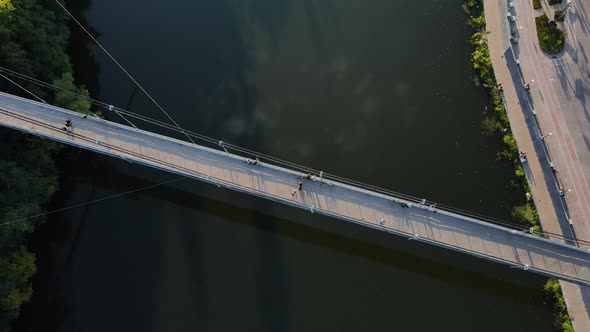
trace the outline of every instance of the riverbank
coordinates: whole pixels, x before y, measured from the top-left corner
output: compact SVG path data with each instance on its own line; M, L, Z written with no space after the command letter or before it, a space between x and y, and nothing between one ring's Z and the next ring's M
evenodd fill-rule
M520 102L513 103L507 109L505 103L507 99L517 101L516 90L509 71L504 65L504 49L494 49L490 52L490 38L494 38L495 45L502 45L502 36L498 27L494 26L495 33L491 35L486 22L486 18L483 7L496 9L497 3L492 6L486 4L485 0L471 1L471 5L480 7L481 13L477 19L471 19L470 23L479 30L472 39L477 52L484 53L486 58L484 71L479 71L481 76L485 74L487 86L490 92L495 109L495 119L486 118L482 126L492 128L491 132L496 132L500 127L502 132L510 130L512 134L505 134L503 140L507 149L498 154L507 159L511 159L515 166L515 173L519 180L520 187L526 192L527 203L520 207L516 207L513 212L514 220L530 226L542 233L540 213L546 218L557 220L549 195L549 190L544 181L532 181L532 187L530 181L537 174L542 179L543 173L540 165L539 156L528 156L526 164L519 161L519 151L535 151L534 145L528 131L527 122L520 106ZM552 303L554 310L554 326L564 331L573 331L572 322L568 312L560 285L555 279L549 279L544 288L548 301ZM496 23L499 10L492 10ZM498 84L496 80L496 74L500 75L502 84ZM494 68L494 62L497 66L501 63L502 69L498 73L499 67ZM537 211L537 202L541 203L541 209ZM557 232L552 227L551 232Z
M59 190L59 170L56 165L55 160L62 148L60 144L21 134L7 129L0 129L1 140L0 149L2 157L0 161L0 221L2 229L0 233L0 331L9 329L11 320L17 317L21 306L31 298L33 290L30 279L36 272L35 255L28 250L27 242L30 235L38 225L44 221L44 217L30 217L44 214L46 206L55 192ZM68 21L56 4L40 1L0 0L0 62L4 66L35 78L87 95L88 91L75 85L69 57L66 52L69 38ZM44 99L54 104L84 113L89 111L90 106L86 101L77 100L66 94L56 94L19 82ZM21 90L3 79L0 84L1 90L16 94L22 94Z
M137 0L120 2L92 1L88 11L74 15L96 29L103 44L139 79L180 124L196 131L255 149L361 180L504 219L510 218L511 192L505 188L506 174L514 173L509 164L495 162L496 140L480 135L480 111L487 104L488 96L470 83L473 75L467 56L469 32L457 3L434 1L419 2L370 0L359 2L335 1L330 8L312 10L315 31L310 31L310 14L302 8L312 3L277 0L247 16L273 26L256 25L258 36L236 27L235 16L246 3L228 8L223 1L182 2L175 6L146 6ZM43 243L36 249L39 271L34 280L34 297L18 319L31 326L18 331L203 330L311 330L323 327L345 332L363 330L468 331L477 325L480 332L519 331L555 332L541 294L543 279L536 275L369 230L230 193L204 184L188 182L186 192L159 188L52 215L33 235ZM165 181L161 173L133 164L69 149L58 161L70 166L62 179L54 208L72 205ZM85 74L100 79L101 94L94 97L120 105L127 104L130 83L113 74L120 71L94 49L101 72ZM242 89L242 64L251 65L240 54L255 54L265 62L256 65L256 89ZM43 260L55 270L54 282L41 279ZM133 111L152 116L141 96L132 103ZM272 35L278 43L252 47L252 41ZM391 18L402 9L418 14L401 20ZM395 34L417 21L424 22L407 35ZM391 153L375 142L398 142ZM405 320L391 320L391 312L406 312ZM141 42L134 27L140 27L150 43ZM447 38L423 42L441 33L441 26ZM489 320L489 307L502 320ZM175 85L161 83L163 78L175 78ZM422 319L425 311L436 313L430 320ZM225 199L216 201L208 196L209 191ZM237 314L231 321L226 319L228 310ZM48 295L38 288L46 282ZM239 106L252 99L257 105Z
M489 92L493 111L484 110L484 117L481 125L483 134L489 136L496 136L502 140L504 149L497 153L497 159L507 161L513 164L515 178L510 180L510 186L517 191L521 198L517 205L511 210L512 221L517 223L528 229L533 228L536 234L542 233L538 214L534 202L530 198L530 190L523 166L520 160L520 153L514 136L510 129L511 125L502 96L503 88L496 80L488 46L485 15L483 8L483 4L481 0L466 2L472 15L468 23L477 31L471 36L471 42L474 48L471 58L474 70L478 73L481 84Z

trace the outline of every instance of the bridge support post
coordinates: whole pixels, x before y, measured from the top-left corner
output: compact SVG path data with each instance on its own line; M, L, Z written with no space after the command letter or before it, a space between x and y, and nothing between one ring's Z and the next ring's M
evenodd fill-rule
M220 184L216 181L209 175L207 176L207 180L208 180L220 188L222 188Z
M226 148L225 149L224 143L221 139L218 144L219 146L223 148L224 152L225 151L228 155L229 153Z

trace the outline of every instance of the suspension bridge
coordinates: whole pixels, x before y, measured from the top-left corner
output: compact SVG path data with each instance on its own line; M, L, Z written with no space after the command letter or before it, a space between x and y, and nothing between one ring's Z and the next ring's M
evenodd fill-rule
M590 251L571 245L551 234L535 234L524 229L509 227L501 222L391 191L342 178L198 135L178 127L176 131L187 136L189 142L96 117L81 114L47 104L0 92L0 125L62 143L209 183L220 188L226 188L339 219L418 241L461 252L516 268L584 285L590 285ZM123 117L135 114L109 106L107 108ZM73 120L73 129L64 130L65 119ZM208 141L208 146L193 143L197 139Z

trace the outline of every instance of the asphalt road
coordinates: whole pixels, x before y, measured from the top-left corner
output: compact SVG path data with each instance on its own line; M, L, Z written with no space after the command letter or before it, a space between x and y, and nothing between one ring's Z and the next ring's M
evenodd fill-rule
M545 138L561 186L565 194L570 219L577 238L585 240L590 239L590 187L588 183L590 178L590 111L587 106L590 101L590 70L587 50L590 46L590 26L587 22L590 14L590 2L574 1L562 27L567 32L565 52L556 56L544 54L538 46L538 42L534 18L542 12L532 9L532 2L527 0L515 0L516 23L520 37L519 44L514 46L515 55L519 59L524 81L530 84L530 93L541 129L541 133ZM565 7L565 3L553 6L555 8ZM545 9L550 8L545 1Z
M561 28L568 33L564 53L554 56L546 55L539 48L534 18L545 11L552 13L554 9L563 8L566 4L550 7L546 1L542 0L544 9L535 11L530 0L514 0L515 7L509 10L516 18L516 24L507 21L507 0L486 0L486 13L492 58L497 76L505 86L505 95L512 128L520 147L536 152L536 158L530 163L532 174L527 174L544 228L570 236L572 231L578 239L587 240L590 236L590 229L588 225L589 205L588 175L590 170L589 153L590 116L587 109L589 70L586 46L590 45L588 15L590 8L588 1L574 0ZM590 331L590 288L561 281L561 285L572 322L576 331ZM512 28L517 28L518 44L509 43ZM550 168L549 159L557 169L557 183ZM542 136L549 147L549 153L543 148L539 149ZM530 94L523 89L523 83L530 83ZM557 196L561 185L565 194L564 198ZM540 127L535 123L532 111L533 107ZM537 161L545 165L538 168Z

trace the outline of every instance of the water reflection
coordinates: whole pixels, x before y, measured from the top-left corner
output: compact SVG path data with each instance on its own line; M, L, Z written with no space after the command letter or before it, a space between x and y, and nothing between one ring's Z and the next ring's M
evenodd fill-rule
M512 167L495 161L495 142L480 135L479 122L488 97L471 84L464 13L459 4L442 1L413 2L368 0L317 1L213 0L156 2L104 0L92 3L85 16L100 34L102 41L183 126L208 135L356 179L498 217L506 217L515 198L505 186ZM544 279L464 256L205 185L189 181L182 185L143 192L54 218L39 235L37 252L49 277L37 279L35 298L22 322L26 330L132 330L153 331L202 330L305 331L414 330L493 331L552 330L549 309L543 305L539 290ZM82 152L67 161L64 191L55 204L62 206L167 180L164 173ZM153 117L163 117L144 96L134 94L132 86L108 60L93 49L98 72L101 98ZM56 318L45 314L47 308L59 308ZM45 247L47 241L55 241L55 246Z

